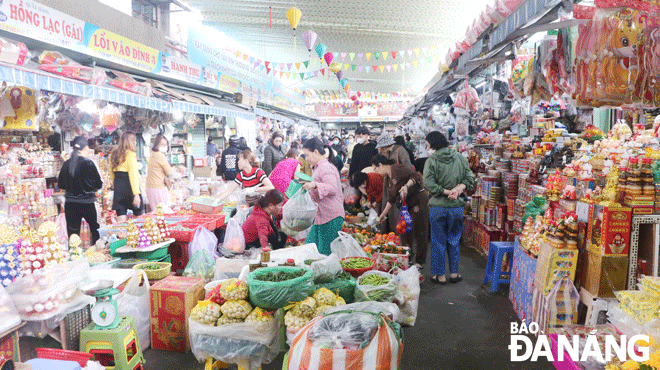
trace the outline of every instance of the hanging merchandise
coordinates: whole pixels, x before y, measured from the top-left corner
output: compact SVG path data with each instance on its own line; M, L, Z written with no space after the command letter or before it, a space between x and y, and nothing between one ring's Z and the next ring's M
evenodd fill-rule
M3 129L10 130L23 130L38 131L39 127L36 118L39 112L37 103L36 102L36 91L25 87L13 86L8 86L3 90L2 95L5 99L8 99L14 111L14 115L5 117Z
M456 100L453 106L456 108L460 108L470 112L474 112L479 108L480 100L476 91L472 86L471 87L466 79L463 84L463 88L457 93Z
M108 130L111 133L115 131L118 127L121 113L118 107L112 104L108 104L101 110L100 115L100 120L101 126Z

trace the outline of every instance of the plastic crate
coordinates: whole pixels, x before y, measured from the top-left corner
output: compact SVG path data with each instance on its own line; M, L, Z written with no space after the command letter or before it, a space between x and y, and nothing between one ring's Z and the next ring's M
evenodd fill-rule
M118 248L125 246L127 243L127 239L125 238L123 238L110 243L109 242L110 254L113 256L115 256L115 250Z
M79 347L80 332L91 322L90 308L89 304L83 308L68 314L60 324L61 343L63 350L78 349Z
M139 259L144 259L150 261L157 261L163 258L168 255L168 249L167 247L163 247L153 251L147 252L136 252L136 258Z
M374 270L376 266L376 261L372 259L364 257L346 257L348 258L343 258L342 261L350 259L363 259L367 260L371 262L370 266L366 268L358 269L343 268L344 271L347 272L352 275L356 279L366 272L372 270Z
M36 348L38 358L43 359L57 360L68 361L74 361L79 363L81 367L86 367L88 361L92 358L92 354L83 352L66 350L50 348Z
M196 222L199 220L207 222L215 229L222 227L224 224L225 216L220 214L200 214L195 216L190 219L190 222Z
M197 220L199 221L186 221L180 222L176 224L169 228L170 238L173 238L177 241L186 242L190 242L193 238L196 230L198 226L204 227L211 231L215 229L211 224L211 222L207 221ZM176 230L173 228L178 226L181 226L189 230Z

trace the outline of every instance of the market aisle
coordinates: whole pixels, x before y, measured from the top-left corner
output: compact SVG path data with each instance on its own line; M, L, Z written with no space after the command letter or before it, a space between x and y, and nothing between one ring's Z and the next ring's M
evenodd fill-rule
M531 363L514 364L509 361L510 355L508 351L510 322L517 319L507 296L501 295L494 295L481 287L486 259L471 248L462 248L460 271L464 278L461 283L442 286L431 284L428 280L422 284L418 320L413 328L405 328L404 351L401 367L403 370L448 369L554 369L553 365L548 363ZM203 369L203 365L196 362L192 354L182 354L148 349L145 353L147 361L146 369ZM263 366L263 370L281 370L282 355L273 364ZM428 269L423 271L428 274Z

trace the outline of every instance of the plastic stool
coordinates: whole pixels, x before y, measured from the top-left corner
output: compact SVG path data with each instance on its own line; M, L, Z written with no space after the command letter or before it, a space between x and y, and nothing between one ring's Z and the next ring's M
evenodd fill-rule
M93 360L98 361L107 369L126 370L131 370L142 369L142 365L144 360L140 345L135 323L134 318L130 316L123 317L117 328L113 329L96 329L96 325L93 322L80 332L80 351L95 355Z
M500 284L509 284L511 272L500 271L506 253L509 253L510 260L512 260L514 247L513 246L513 242L491 242L489 248L486 270L483 285L486 285L490 280L491 286L491 292L497 292ZM505 275L505 279L501 277Z

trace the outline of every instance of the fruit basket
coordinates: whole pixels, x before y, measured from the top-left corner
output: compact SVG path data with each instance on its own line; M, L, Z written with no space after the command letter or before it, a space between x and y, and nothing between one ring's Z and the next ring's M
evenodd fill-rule
M165 278L171 272L171 268L172 264L167 262L148 262L140 264L134 266L133 269L138 269L142 270L146 273L148 280L159 280Z
M347 272L356 278L360 277L364 273L371 270L375 269L376 265L376 261L372 259L364 257L348 257L341 259L341 263L343 270ZM347 264L351 262L351 260L364 260L368 262L361 262L366 266L361 268L355 268L347 267Z
M379 249L381 250L374 249L373 257L376 261L376 269L380 271L387 272L393 269L398 268L406 269L409 267L410 251L410 247L401 246L397 246L395 252L397 253L387 253L382 251L389 249Z

